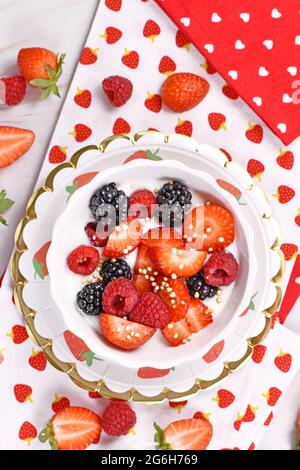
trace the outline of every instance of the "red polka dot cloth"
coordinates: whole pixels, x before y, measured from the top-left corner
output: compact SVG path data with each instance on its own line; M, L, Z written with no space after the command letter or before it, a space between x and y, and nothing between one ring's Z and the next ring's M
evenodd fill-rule
M227 2L199 0L156 0L157 2L189 38L213 66L283 142L287 145L300 135L300 5L298 0L244 0L232 0Z

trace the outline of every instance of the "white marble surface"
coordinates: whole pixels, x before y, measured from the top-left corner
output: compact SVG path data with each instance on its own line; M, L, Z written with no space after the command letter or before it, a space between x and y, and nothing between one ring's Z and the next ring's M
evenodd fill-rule
M99 0L25 0L0 0L0 76L18 72L15 64L18 50L22 47L38 45L67 54L63 77L60 84L61 93L64 97L92 19ZM45 156L45 152L62 105L63 99L59 100L54 96L42 103L38 102L35 91L30 89L25 102L16 107L0 109L0 125L13 125L32 129L36 134L36 141L31 151L12 166L5 169L0 170L0 189L6 189L10 198L17 200L14 206L7 214L8 227L0 226L0 274L8 260L13 244L13 235L15 227L23 212L27 200L32 190L41 165ZM296 413L300 408L300 373L296 379L259 446L260 449L291 449L295 442L295 419Z

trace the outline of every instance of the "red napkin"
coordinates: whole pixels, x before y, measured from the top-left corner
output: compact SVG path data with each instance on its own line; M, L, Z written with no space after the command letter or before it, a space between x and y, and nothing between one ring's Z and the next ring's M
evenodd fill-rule
M288 144L300 135L300 0L232 0L228 1L216 0L155 0L224 78L284 143Z

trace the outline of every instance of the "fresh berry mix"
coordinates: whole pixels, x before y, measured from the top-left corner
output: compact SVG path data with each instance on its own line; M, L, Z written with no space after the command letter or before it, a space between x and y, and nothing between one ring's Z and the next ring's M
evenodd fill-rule
M105 410L103 414L103 424L102 422L103 431L109 435L114 436L118 436L125 435L133 428L136 423L136 415L127 402L112 400L108 405Z
M151 217L152 211L156 203L156 198L153 193L149 190L145 189L141 189L136 191L131 194L130 199L130 204L129 215L134 217L139 218Z
M95 219L98 223L98 230L106 230L109 232L122 222L126 222L129 206L129 199L123 191L117 189L116 183L113 182L103 186L96 191L90 200L89 207Z
M130 267L126 260L121 258L116 259L111 259L104 261L99 272L99 276L103 283L105 287L111 280L119 278L125 278L131 280L132 276Z
M120 76L110 76L103 80L102 85L104 91L108 98L110 102L113 106L119 107L125 104L130 98L132 96L133 88L132 82L128 79Z
M97 281L92 283L85 285L77 295L77 305L85 314L90 315L99 315L102 311L102 297L104 289L104 285L100 282Z
M106 232L101 233L97 231L97 223L95 222L89 222L85 227L85 232L91 244L96 247L102 247L106 244L108 236L107 236Z
M3 85L4 91L3 96L0 92L0 104L5 104L9 106L17 105L24 99L26 91L26 83L25 79L21 76L14 76L12 77L5 77L0 79L0 90Z
M157 197L157 202L159 206L158 214L160 223L164 225L173 227L176 226L180 226L182 223L185 215L191 208L192 194L187 188L187 187L178 181L173 181L165 184L163 186L159 191Z
M168 323L169 319L169 313L167 307L157 294L150 292L148 292L143 294L138 302L130 313L129 318L131 321L144 324L144 325L156 328L160 328L164 326Z
M238 271L238 264L234 257L231 253L223 251L223 252L214 253L205 265L203 269L203 273L205 281L211 285L217 287L222 286L226 286L232 283L235 279L237 275Z
M214 297L217 293L218 288L207 284L204 279L203 270L201 269L198 273L191 277L187 279L187 286L189 290L190 295L193 297L199 298L201 300L205 300L207 297L210 298Z
M113 279L105 288L102 299L103 306L104 312L121 317L126 316L133 309L137 302L139 298L139 294L130 280L123 278L119 278L117 279ZM139 323L147 324L143 322Z
M67 259L67 263L70 270L76 274L87 275L92 274L98 266L100 258L97 249L93 247L84 245L81 245L70 253Z

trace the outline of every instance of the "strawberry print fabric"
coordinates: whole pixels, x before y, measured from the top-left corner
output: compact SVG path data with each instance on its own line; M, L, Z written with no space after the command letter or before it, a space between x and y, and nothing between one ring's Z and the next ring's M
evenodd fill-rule
M299 190L297 180L300 170L299 150L295 142L286 149L256 115L239 97L237 93L190 43L188 39L152 0L107 0L101 2L88 38L82 52L76 72L49 147L37 184L41 184L50 171L58 164L67 160L82 146L97 143L112 133L130 132L134 133L142 129L154 128L166 133L181 133L223 149L230 159L244 166L259 186L269 194L274 215L284 229L282 247L288 265L283 285L287 299L300 273L299 262L295 264L299 246ZM299 368L300 345L298 335L277 324L264 344L256 347L254 356L245 367L231 376L217 389L199 394L182 407L180 414L166 403L152 407L133 405L137 415L136 433L114 440L102 436L99 444L90 447L96 449L153 449L154 421L162 427L177 419L191 417L197 410L205 413L213 424L214 432L209 449L231 448L248 449L256 448ZM12 301L12 285L7 273L0 291L1 314L0 319L0 375L2 379L0 414L6 424L5 429L0 429L0 447L15 449L46 449L48 444L41 444L36 436L52 415L60 402L90 407L100 414L106 404L102 398L91 398L87 392L75 387L65 375L55 370L46 360L44 353L33 345L22 324L22 320ZM176 70L196 73L204 77L211 85L208 94L199 106L181 115L169 112L162 106L159 90L165 77ZM115 74L125 76L133 82L134 89L132 98L122 109L111 108L102 92L100 84L105 77ZM292 306L288 301L285 313L286 323L300 333L299 317L296 298ZM36 254L36 271L39 278L46 275L42 252ZM16 194L9 192L17 204L21 197L21 187L17 187ZM71 194L75 191L77 182L67 190ZM291 274L293 284L288 283Z
M226 2L199 0L155 0L183 31L223 77L286 145L291 142L300 135L299 90L300 54L299 4L297 0L266 1L254 0L233 0Z

